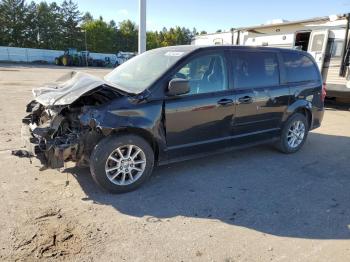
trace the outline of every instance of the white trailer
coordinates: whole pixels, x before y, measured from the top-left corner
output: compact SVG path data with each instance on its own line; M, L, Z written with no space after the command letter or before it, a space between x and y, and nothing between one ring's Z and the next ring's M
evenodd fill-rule
M313 55L322 73L324 81L327 84L328 96L339 97L350 97L350 83L349 60L350 51L349 32L350 17L348 13L343 15L334 15L297 21L274 21L268 24L258 26L239 28L233 30L229 32L197 36L192 39L192 44L197 45L212 45L221 44L238 45L261 46L275 47L297 49L306 51Z
M233 41L233 37L232 32L222 32L220 33L215 33L211 34L199 35L193 38L191 42L192 45L231 45Z

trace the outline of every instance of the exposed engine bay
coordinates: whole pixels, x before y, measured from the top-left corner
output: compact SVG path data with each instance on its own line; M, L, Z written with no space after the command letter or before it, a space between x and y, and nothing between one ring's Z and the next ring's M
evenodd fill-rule
M96 128L96 125L82 120L81 118L83 114L92 109L107 103L121 95L118 90L107 85L97 82L91 77L91 82L95 81L95 83L90 83L90 90L86 89L89 77L85 73L83 77L85 80L83 94L76 96L76 100L69 104L54 103L61 100L63 92L67 98L71 98L70 93L77 93L79 87L76 83L81 82L82 75L79 73L72 76L71 84L66 82L60 86L53 87L45 88L44 96L52 101L44 106L39 96L27 105L26 112L29 113L23 120L22 135L26 144L26 148L40 159L45 166L52 168L59 168L63 167L65 161L74 161L80 166L85 166L88 164L90 155L94 147L104 136L100 129ZM53 94L59 93L59 96L50 95L50 88ZM64 92L61 90L65 88L69 89ZM36 91L33 90L34 96Z

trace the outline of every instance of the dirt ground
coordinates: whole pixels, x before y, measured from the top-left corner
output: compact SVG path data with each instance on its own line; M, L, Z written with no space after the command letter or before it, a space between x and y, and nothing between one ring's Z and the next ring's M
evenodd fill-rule
M0 203L0 261L62 260L73 261L320 261L350 261L350 112L348 107L327 107L322 127L312 132L302 150L294 155L283 155L268 145L176 164L158 168L150 181L137 191L121 195L106 194L96 187L91 178L88 169L79 169L69 164L65 170L42 170L38 160L11 156L11 150L21 148L20 129L26 103L31 99L31 88L53 81L72 69L50 66L26 66L1 64L0 69ZM101 76L110 71L102 69L79 69Z

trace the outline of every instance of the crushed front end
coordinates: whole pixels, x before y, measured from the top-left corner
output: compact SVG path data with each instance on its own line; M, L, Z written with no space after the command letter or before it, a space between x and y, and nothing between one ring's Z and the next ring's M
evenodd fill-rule
M97 82L88 89L86 87L89 83L86 79L93 81L92 77L88 77L84 74L85 80L81 85L76 85L82 81L80 76L78 80L72 82L68 85L58 87L58 88L46 89L41 98L39 96L28 104L26 110L28 115L22 119L22 136L26 149L32 154L38 157L45 166L51 168L59 168L64 167L64 162L69 161L74 161L80 166L85 166L88 164L90 155L94 147L104 136L100 130L94 124L80 120L81 116L94 109L120 96L120 93L105 85ZM74 100L69 101L72 97L71 93L76 93ZM83 88L80 95L78 88ZM63 88L69 88L63 93ZM46 100L41 99L44 95Z
M83 152L84 150L83 137L90 131L80 125L78 117L79 110L70 110L67 108L58 107L50 109L46 108L36 101L32 101L27 107L26 112L31 113L22 120L22 137L25 142L26 148L34 155L38 156L46 166L53 168L59 168L64 166L64 161L73 160L71 161L82 162L84 159Z

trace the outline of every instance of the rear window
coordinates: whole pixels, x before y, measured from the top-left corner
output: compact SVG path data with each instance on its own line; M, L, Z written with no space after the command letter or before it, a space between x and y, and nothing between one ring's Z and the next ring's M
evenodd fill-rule
M275 86L279 85L279 73L277 57L275 53L269 52L238 52L233 54L234 78L234 86L238 88L249 88L260 87Z
M287 77L288 82L296 82L311 81L315 81L319 80L319 75L318 70L316 66L310 58L302 54L294 53L282 53L282 55L284 60L284 64L286 69Z

